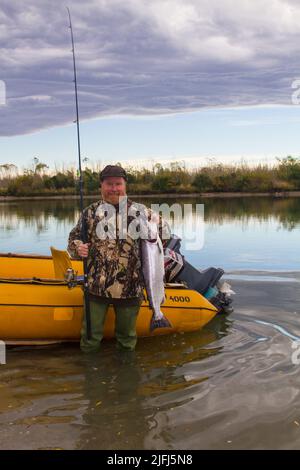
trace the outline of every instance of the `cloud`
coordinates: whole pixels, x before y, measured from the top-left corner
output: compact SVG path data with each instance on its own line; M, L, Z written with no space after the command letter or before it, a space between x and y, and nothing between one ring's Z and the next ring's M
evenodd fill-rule
M291 0L245 0L239 3L232 0L159 0L88 0L84 2L73 0L71 6L78 74L80 114L81 120L111 115L154 115L193 111L208 107L229 107L286 104L291 104L291 83L299 74L300 43L299 38L300 4ZM0 135L7 136L28 133L52 126L65 125L75 119L72 59L67 12L61 2L51 0L29 0L25 3L18 0L2 0L0 8L0 78L6 85L6 106L0 105Z

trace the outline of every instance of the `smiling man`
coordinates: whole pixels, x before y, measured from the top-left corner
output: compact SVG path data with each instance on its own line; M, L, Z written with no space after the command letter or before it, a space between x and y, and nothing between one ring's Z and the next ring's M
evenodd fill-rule
M117 348L125 350L134 350L136 345L136 322L143 296L144 283L143 279L140 250L140 237L134 235L129 229L132 222L136 228L136 218L143 210L148 220L153 216L153 212L145 206L135 203L126 197L126 188L127 174L123 168L119 166L107 165L100 174L101 199L84 210L84 217L88 243L84 244L81 239L82 217L69 235L68 250L71 255L75 257L87 258L91 321L91 338L87 339L86 321L84 317L81 334L81 349L85 352L93 352L98 350L103 336L103 329L106 315L110 304L114 306L116 316L115 333L117 341ZM168 224L159 217L155 220L158 224L160 236L166 239L169 232ZM124 215L126 224L124 233Z

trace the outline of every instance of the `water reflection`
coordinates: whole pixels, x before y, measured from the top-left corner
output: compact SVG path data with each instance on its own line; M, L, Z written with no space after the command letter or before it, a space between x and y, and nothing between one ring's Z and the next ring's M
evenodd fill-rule
M114 342L107 341L97 356L83 356L76 345L34 349L18 347L7 352L7 366L0 366L0 448L17 449L143 449L256 448L299 448L300 397L299 368L291 362L291 343L299 334L299 304L298 273L274 275L265 271L299 270L300 262L299 254L300 216L299 199L252 198L224 199L205 199L206 236L204 250L185 254L196 267L217 265L236 270L232 277L235 296L235 313L229 318L218 316L201 331L182 335L140 339L135 356L120 358L116 353ZM78 204L73 201L24 201L19 203L0 204L0 235L1 251L49 253L50 244L65 248L67 235L78 216ZM187 199L180 202L199 203L204 201Z
M299 448L299 430L300 388L299 367L291 362L292 342L299 334L299 299L297 283L292 280L288 283L263 281L258 277L256 282L235 281L235 312L229 317L219 316L211 321L202 331L180 335L139 339L135 356L117 356L114 341L105 341L99 355L83 356L76 345L32 349L28 348L15 348L8 351L6 366L2 366L0 372L0 448L19 449L188 449Z
M2 252L9 252L50 254L49 246L53 244L61 248L65 248L68 234L70 230L74 225L79 216L79 209L77 208L77 201L51 200L43 200L39 201L15 201L8 203L0 203L0 248Z
M204 203L205 226L204 245L200 236L198 245L192 242L193 250L188 240L183 242L182 249L188 260L198 268L205 268L212 265L219 266L231 271L241 269L283 270L298 269L300 262L298 243L300 232L300 198L243 197L245 198L213 198L209 199L171 198L164 200L171 205L175 203L190 204L195 208L196 204ZM15 252L49 254L50 244L65 250L69 232L79 217L78 200L41 200L39 201L20 201L0 204L0 252ZM197 216L194 211L190 216L188 226L195 228ZM181 234L182 222L174 220L174 232ZM137 199L146 204L162 202L154 198ZM89 204L92 200L86 200L85 205Z
M170 336L140 340L137 352L127 354L108 351L103 355L103 351L95 356L88 356L84 358L83 371L84 396L88 399L89 405L85 411L83 418L85 425L82 429L80 440L77 444L77 448L92 449L143 449L145 438L152 433L158 414L168 409L173 409L185 402L187 398L182 396L184 390L207 379L206 376L191 379L179 370L183 365L195 360L201 361L208 357L219 353L222 348L212 344L219 337L226 334L229 324L225 317L220 317L210 328L193 334ZM151 398L164 396L165 407L153 406ZM109 368L105 358L105 354L109 364Z
M241 220L246 221L253 218L265 222L276 219L286 230L293 230L300 222L300 198L243 197L237 198L208 198L204 199L186 198L182 199L174 197L163 201L169 204L191 204L195 214L195 204L204 204L205 208L205 217L206 221L218 225L231 220ZM72 225L77 219L79 215L79 205L78 200L53 200L27 201L19 200L21 201L4 202L0 202L0 220L1 228L9 230L13 227L17 227L20 220L24 221L25 225L32 228L39 227L40 230L47 229L47 225L51 221L64 222ZM158 204L157 199L145 198L139 198L138 201L147 205L154 204ZM91 204L91 200L86 200L85 205Z
M69 201L45 200L40 201L25 201L6 203L0 203L0 228L5 231L16 230L21 228L32 229L35 233L48 232L50 225L54 224L57 226L61 224L65 226L74 223L80 211L76 209L77 203L73 204Z
M210 377L207 373L191 378L183 370L184 365L205 360L220 353L222 349L216 341L226 335L231 322L224 317L219 317L206 328L201 331L188 334L140 339L135 354L118 354L112 341L105 341L99 354L87 356L81 354L78 347L70 346L32 349L28 348L13 348L8 353L8 361L9 367L1 368L0 407L0 427L6 431L1 433L0 448L41 448L114 449L144 449L145 440L149 441L159 416L167 410L174 409L190 400L195 385L199 386ZM159 406L152 400L161 400L164 406Z

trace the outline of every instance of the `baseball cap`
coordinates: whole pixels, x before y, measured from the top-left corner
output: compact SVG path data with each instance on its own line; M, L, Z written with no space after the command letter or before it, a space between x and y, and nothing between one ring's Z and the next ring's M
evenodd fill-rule
M107 165L100 173L100 182L102 182L105 178L110 177L123 177L127 182L127 176L126 172L121 166L117 165Z

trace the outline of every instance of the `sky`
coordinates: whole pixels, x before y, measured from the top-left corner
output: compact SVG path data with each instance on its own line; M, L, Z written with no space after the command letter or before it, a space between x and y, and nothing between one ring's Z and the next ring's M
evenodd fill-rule
M158 162L184 161L187 166L198 166L213 160L222 161L272 162L289 154L299 156L300 111L298 91L300 87L300 2L293 0L163 0L88 0L84 1L69 1L75 38L82 154L93 165L119 161L130 165L143 166ZM28 167L35 156L51 167L64 167L77 164L75 112L72 55L67 11L63 3L54 0L1 0L0 9L0 163L15 163L19 168Z

